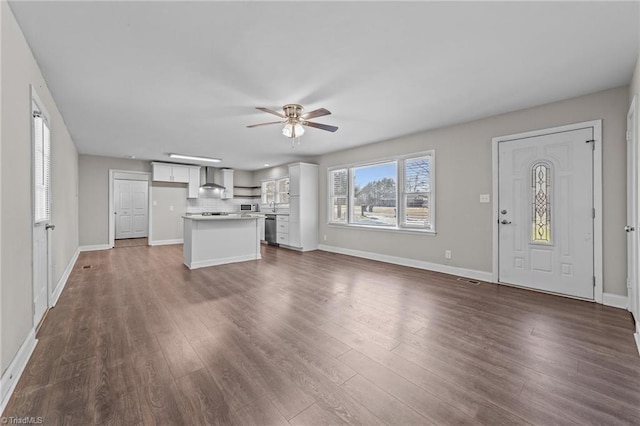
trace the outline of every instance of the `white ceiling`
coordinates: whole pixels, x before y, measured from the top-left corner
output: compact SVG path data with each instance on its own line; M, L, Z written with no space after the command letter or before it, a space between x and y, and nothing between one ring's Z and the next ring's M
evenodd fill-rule
M638 52L638 2L498 2L424 2L146 2L11 2L11 7L39 64L80 153L167 161L169 152L224 158L221 166L250 170L351 147L629 84ZM324 106L334 114L313 121L340 126L336 134L309 128L295 150L276 125L249 129L244 126L278 118L255 110L255 105L277 109L286 103L302 103L307 111Z

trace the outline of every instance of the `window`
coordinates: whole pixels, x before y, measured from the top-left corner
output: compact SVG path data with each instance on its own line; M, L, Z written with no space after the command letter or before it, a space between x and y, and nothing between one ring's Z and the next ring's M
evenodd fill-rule
M355 224L381 226L397 226L397 165L396 161L358 167L353 167L351 180L352 196L351 206L352 210L350 222Z
M33 118L32 122L33 126L34 160L34 223L40 223L50 220L50 130L46 119L40 111L37 105L33 103Z
M289 204L289 177L285 178L281 178L276 181L276 203L281 204Z
M540 243L549 243L551 240L550 224L551 218L551 204L550 199L551 179L550 166L545 163L535 163L532 168L532 220L533 224L532 237L533 242Z
M431 199L430 194L431 170L431 155L408 159L404 161L404 190L402 198L404 207L402 221L402 225L406 227L427 228L430 224Z
M345 225L421 231L434 231L434 200L433 196L434 180L434 151L373 163L357 164L346 167L328 169L328 187L329 223Z
M262 204L267 205L275 201L276 183L273 179L268 181L263 181L261 186L262 186L261 190L262 198Z
M274 202L277 204L289 204L289 180L288 176L283 178L263 181L261 186L262 202L263 205L269 205Z
M337 169L329 172L329 205L331 209L330 218L330 222L337 223L346 223L347 219L347 208L348 186L348 169Z

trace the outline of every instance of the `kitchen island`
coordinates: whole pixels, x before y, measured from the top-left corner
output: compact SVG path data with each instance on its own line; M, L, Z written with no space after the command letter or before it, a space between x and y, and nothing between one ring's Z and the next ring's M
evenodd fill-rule
M183 216L184 222L184 244L183 251L184 263L189 269L193 269L230 263L261 259L260 248L260 227L259 221L262 217L258 215L237 215L214 216L188 215Z

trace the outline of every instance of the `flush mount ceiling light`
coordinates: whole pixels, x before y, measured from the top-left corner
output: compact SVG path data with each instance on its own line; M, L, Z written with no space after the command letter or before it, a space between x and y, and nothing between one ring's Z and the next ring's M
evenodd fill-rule
M221 162L222 160L218 158L205 157L197 156L184 155L180 154L170 153L169 156L171 158L189 160L199 161L210 162Z
M282 107L283 113L278 112L268 108L260 107L255 108L257 109L277 116L285 120L272 122L256 124L247 126L249 128L273 124L284 124L282 131L283 135L293 139L292 143L305 133L304 126L312 127L332 132L337 131L339 127L307 121L309 119L329 115L332 113L323 107L319 109L303 114L303 107L298 104L287 104Z

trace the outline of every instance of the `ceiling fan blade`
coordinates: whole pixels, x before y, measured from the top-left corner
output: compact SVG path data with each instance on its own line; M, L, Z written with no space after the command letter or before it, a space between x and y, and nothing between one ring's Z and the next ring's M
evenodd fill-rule
M301 116L302 119L310 119L323 116L329 115L332 113L325 108L321 108L316 110L306 113Z
M286 120L284 121L278 121L263 123L251 125L248 125L245 127L250 128L261 126L274 124L278 124L285 123L286 121Z
M306 121L302 121L301 124L307 126L316 128L332 132L338 131L338 127L336 126L327 125L313 122Z
M268 108L262 107L256 107L256 109L278 116L282 118L287 118L285 115L279 112L272 110Z

